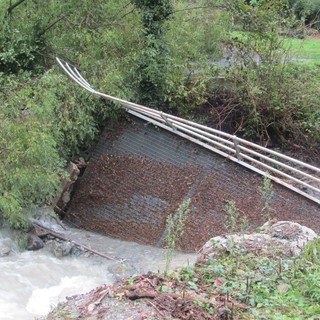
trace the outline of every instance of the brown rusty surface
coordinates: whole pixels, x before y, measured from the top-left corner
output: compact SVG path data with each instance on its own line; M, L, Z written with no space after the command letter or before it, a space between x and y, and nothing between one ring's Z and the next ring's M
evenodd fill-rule
M85 175L82 179L72 201L72 205L67 218L75 222L80 226L95 231L126 240L143 242L149 244L156 244L160 238L165 227L168 214L175 212L179 206L193 181L199 172L199 168L179 167L145 159L135 156L103 156L88 166ZM113 211L113 216L105 212L109 210Z
M77 225L89 230L96 231L109 236L152 245L164 245L167 215L176 213L181 203L188 198L192 199L183 235L178 243L179 248L188 251L198 250L210 237L226 233L227 218L226 202L233 200L242 217L247 216L251 229L262 225L266 220L268 212L264 210L265 202L260 191L263 181L260 176L234 163L171 134L137 121L121 125L109 140L108 134L102 137L96 148L92 162L88 166L84 175L79 182L66 218ZM279 220L291 220L305 225L320 232L320 211L318 205L279 185L273 183L273 196L270 202L269 217Z

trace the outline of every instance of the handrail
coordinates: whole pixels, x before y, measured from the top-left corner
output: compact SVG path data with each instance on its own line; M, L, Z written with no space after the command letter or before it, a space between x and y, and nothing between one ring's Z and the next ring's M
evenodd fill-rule
M278 152L274 151L233 135L175 116L131 102L105 94L95 90L91 86L82 76L78 70L56 57L57 61L70 78L72 79L82 87L95 95L120 104L125 107L127 112L176 134L244 166L288 188L313 201L320 204L320 168L311 165Z

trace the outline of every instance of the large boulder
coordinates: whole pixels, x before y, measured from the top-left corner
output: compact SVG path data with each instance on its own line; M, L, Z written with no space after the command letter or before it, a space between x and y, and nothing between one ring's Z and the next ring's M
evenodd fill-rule
M249 254L262 255L270 257L290 257L299 255L307 243L317 238L317 234L311 229L294 222L286 221L280 221L271 225L267 223L260 228L260 232L251 234L237 234L221 236L218 236L211 239L203 246L200 252L201 256L200 261L209 257L216 257L221 254L235 250L241 254Z
M33 251L38 250L44 247L44 244L42 240L36 235L31 233L27 235L27 247L26 245L27 250L29 250Z
M50 240L46 242L46 247L58 258L70 255L73 246L70 242L62 241L56 239L54 240Z

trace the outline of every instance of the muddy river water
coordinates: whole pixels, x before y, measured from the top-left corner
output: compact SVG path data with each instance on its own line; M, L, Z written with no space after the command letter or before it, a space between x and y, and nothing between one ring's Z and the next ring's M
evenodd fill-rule
M56 257L46 248L36 251L19 252L17 246L8 230L0 230L0 244L11 248L9 255L0 257L0 320L23 320L40 319L49 312L52 307L56 306L59 301L63 301L68 296L87 292L103 283L111 284L121 277L149 271L163 271L165 267L165 250L158 248L113 239L85 231L76 229L67 230L69 237L108 255L115 257L118 261L109 260L95 256L85 257L70 256L61 258ZM196 258L196 254L185 254L176 252L173 256L171 268L193 264Z

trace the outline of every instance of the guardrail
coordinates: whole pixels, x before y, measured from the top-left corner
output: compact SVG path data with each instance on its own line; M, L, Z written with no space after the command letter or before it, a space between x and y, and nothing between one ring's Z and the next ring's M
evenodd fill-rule
M156 110L99 92L92 88L90 84L85 80L77 69L62 61L56 57L58 63L68 75L72 79L85 89L95 95L120 104L125 107L127 112L133 115L191 141L199 145L231 160L290 189L315 202L320 204L320 168L316 167L293 158L238 137L203 125Z

